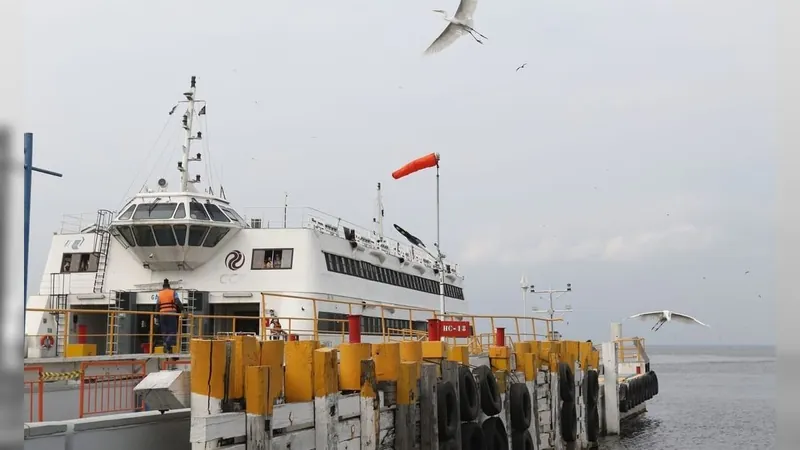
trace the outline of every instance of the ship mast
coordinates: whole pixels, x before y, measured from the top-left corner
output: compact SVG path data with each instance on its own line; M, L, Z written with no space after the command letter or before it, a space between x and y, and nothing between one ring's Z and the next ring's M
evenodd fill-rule
M197 153L195 157L190 157L190 149L192 140L198 139L202 139L202 133L198 132L196 136L192 136L192 129L195 107L196 77L192 75L191 79L190 90L184 93L187 100L188 105L182 119L182 123L184 130L184 142L182 148L182 160L178 164L178 170L181 174L180 186L181 192L188 192L190 183L191 184L200 182L200 175L196 175L194 179L190 179L189 168L189 162L201 161L201 154ZM200 110L201 115L205 111Z
M380 243L384 241L383 219L384 215L384 211L382 201L381 189L381 185L379 182L377 185L376 214L376 216L373 220L376 227L374 232L377 238L376 239L377 243Z

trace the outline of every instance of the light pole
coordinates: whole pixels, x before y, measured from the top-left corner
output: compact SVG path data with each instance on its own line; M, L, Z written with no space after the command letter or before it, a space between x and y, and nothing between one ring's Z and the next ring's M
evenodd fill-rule
M529 313L527 301L527 292L532 287L528 285L526 277L523 275L520 281L520 285L522 292L522 297L524 308L524 312L523 316L525 319L525 333L528 334L530 333L530 328Z
M553 321L555 313L562 313L571 312L572 310L571 305L566 305L566 309L556 310L553 302L565 294L572 291L571 283L567 283L566 288L561 290L556 289L538 290L537 291L533 285L528 286L531 293L542 294L547 294L549 299L549 308L546 310L533 310L534 313L545 313L549 314L551 331L551 335L547 338L554 341L555 333ZM559 294L554 297L554 294Z

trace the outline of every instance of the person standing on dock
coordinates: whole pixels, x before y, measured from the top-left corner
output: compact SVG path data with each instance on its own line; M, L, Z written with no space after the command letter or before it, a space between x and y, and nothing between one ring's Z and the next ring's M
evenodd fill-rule
M179 316L170 314L172 313L183 314L183 307L177 292L170 288L169 280L165 278L163 282L163 286L158 295L157 307L160 315L159 320L161 332L163 340L164 353L172 353L172 348L175 344L178 327L178 322Z

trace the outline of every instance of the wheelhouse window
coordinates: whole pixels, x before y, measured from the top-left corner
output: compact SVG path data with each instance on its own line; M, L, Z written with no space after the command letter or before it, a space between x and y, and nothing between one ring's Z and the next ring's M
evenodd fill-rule
M138 205L136 211L133 215L133 220L163 220L172 218L177 205L177 203L143 203Z
M215 205L210 203L206 203L205 207L210 215L212 220L218 222L223 222L227 223L231 220L221 211L219 207Z
M129 247L135 247L136 243L130 226L120 226L117 228L121 236L125 242Z
M199 226L193 225L189 227L188 240L188 245L197 247L201 245L210 227L206 226Z
M212 227L208 233L203 243L203 247L210 248L214 247L223 239L230 229L225 227Z
M185 207L183 203L180 203L177 208L174 217L176 219L182 219L186 217L186 211Z
M156 242L157 242L158 246L177 246L177 241L173 233L171 225L153 225L152 227Z
M244 218L243 218L231 208L223 206L220 206L220 209L225 212L228 216L229 217L235 221L237 221L242 224L246 224L246 222Z
M60 272L63 273L75 273L96 272L98 267L99 257L98 253L65 253L62 257Z
M202 204L196 201L191 201L189 204L189 213L191 219L200 220L209 220L209 216L206 210Z
M119 217L118 220L128 220L132 217L134 209L135 209L136 205L132 205L126 209Z
M156 243L151 227L146 225L136 225L132 227L135 239L138 246L143 247L154 247Z
M174 233L177 240L177 245L182 246L186 245L187 227L186 225L178 224L173 226ZM180 205L181 207L184 205Z
M292 269L293 249L254 249L252 253L251 264L251 270Z

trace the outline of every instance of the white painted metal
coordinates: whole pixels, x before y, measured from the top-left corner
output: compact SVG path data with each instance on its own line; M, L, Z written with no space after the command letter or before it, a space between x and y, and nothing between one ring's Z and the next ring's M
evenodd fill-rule
M620 430L620 416L618 396L617 349L617 345L614 341L603 343L601 352L603 369L604 391L604 420L606 434L611 435L619 434Z
M178 370L162 370L155 372L151 372L133 388L134 392L142 395L142 399L150 410L154 410L165 411L190 407L190 377L188 371Z

